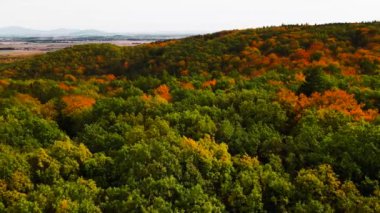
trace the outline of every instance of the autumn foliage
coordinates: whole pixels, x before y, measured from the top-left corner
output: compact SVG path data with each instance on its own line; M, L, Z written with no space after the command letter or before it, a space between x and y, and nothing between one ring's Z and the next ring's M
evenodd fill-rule
M378 114L380 107L380 22L369 23L283 26L229 31L127 47L104 44L79 45L37 56L4 63L0 55L0 212L250 212L380 212L380 118Z
M298 96L293 92L287 89L279 89L278 96L280 101L289 105L298 113L301 114L305 110L311 108L315 108L319 110L334 110L353 117L356 119L374 120L378 115L377 110L369 109L371 110L363 110L364 104L358 104L356 100L353 95L346 92L342 90L332 90L326 91L322 94L317 92L313 93L309 98L303 94Z
M183 89L191 90L195 89L194 85L190 82L183 82L182 81L181 86Z
M212 80L205 81L202 85L202 88L213 87L215 86L217 82L216 79L212 79Z
M168 101L169 101L173 98L172 97L170 93L170 88L166 85L160 85L159 87L154 90L154 93L159 96Z
M71 86L62 82L60 82L58 86L60 88L63 90L68 91L75 89L75 86Z
M9 85L9 82L6 80L4 80L0 79L0 86L5 87Z
M62 96L62 100L65 105L65 107L63 110L64 113L70 115L74 113L80 112L87 109L91 108L95 103L96 102L94 98L89 97L81 95L68 95L63 97Z

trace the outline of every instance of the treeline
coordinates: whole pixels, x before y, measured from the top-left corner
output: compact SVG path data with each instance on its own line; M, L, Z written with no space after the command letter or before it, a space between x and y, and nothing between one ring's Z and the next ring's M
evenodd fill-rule
M380 212L380 116L380 23L375 23L337 24L314 26L286 26L236 31L229 31L132 47L121 47L105 44L81 45L0 66L0 212L229 212Z

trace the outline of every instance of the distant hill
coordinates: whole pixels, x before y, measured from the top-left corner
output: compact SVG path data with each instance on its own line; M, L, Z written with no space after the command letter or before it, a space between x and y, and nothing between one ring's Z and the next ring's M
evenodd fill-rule
M152 41L173 39L177 39L186 37L196 34L194 33L182 33L168 32L146 33L112 33L91 29L80 30L76 29L63 29L65 28L50 30L38 30L14 26L6 27L0 28L0 40L23 41L27 41L29 42L45 40L45 41L54 40L54 41L61 40L127 40L148 40Z
M105 32L97 30L93 30L89 29L88 30L66 29L62 29L46 30L48 31L42 30L38 30L20 27L14 26L10 26L12 27L6 27L0 28L0 36L3 37L38 37L71 36L105 36L116 35L114 34Z
M94 72L93 65L82 59L88 56L90 61L96 61L96 57L101 55L108 59L104 63L114 63L118 65L125 60L129 62L128 70L102 70L110 74L115 74L115 72L128 73L128 74L146 72L145 74L167 72L178 75L183 70L197 73L206 71L211 72L215 70L225 74L232 71L248 75L254 75L262 69L269 70L278 67L285 67L291 70L301 70L319 63L326 63L326 66L339 64L340 69L354 69L358 72L365 72L362 70L374 70L370 73L377 73L375 65L366 65L366 56L362 61L357 58L365 50L371 53L370 61L377 64L378 47L379 22L374 23L340 24L331 24L314 26L304 25L299 25L228 31L224 31L216 33L189 37L183 39L171 40L176 36L154 35L116 35L108 37L118 39L133 39L137 38L159 40L169 40L165 42L152 43L151 45L133 48L122 48L104 45L90 45L78 46L31 59L26 61L26 67L15 64L21 72L16 73L24 75L29 71L35 75L39 73L53 73L52 68L66 72L75 70L79 67L88 67L88 73ZM355 65L348 65L344 58L346 53L351 55L357 51L357 55L349 57L357 57L356 61L350 58ZM115 61L104 53L115 56ZM46 60L53 66L45 66ZM73 69L66 70L67 66ZM67 59L67 61L54 59ZM377 59L373 61L372 57Z

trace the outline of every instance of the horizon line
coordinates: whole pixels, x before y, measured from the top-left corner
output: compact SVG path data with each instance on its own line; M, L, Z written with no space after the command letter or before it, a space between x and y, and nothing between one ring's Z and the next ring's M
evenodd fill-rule
M9 28L17 28L27 30L39 31L44 32L48 32L61 30L82 31L98 31L104 33L116 35L135 34L181 34L206 34L219 32L224 31L236 30L257 29L272 27L289 26L305 26L309 25L314 26L320 26L332 24L354 24L369 23L373 23L380 22L380 20L374 20L370 21L348 22L334 22L312 23L305 22L303 23L286 23L270 25L264 25L248 27L241 27L221 29L209 30L154 30L156 31L138 30L127 31L117 30L113 31L94 28L74 28L64 27L52 28L46 29L29 27L17 25L0 26L0 29Z

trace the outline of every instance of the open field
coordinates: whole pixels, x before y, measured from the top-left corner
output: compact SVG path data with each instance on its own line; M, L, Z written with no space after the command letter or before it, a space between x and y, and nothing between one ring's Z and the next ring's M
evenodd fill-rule
M10 60L13 58L23 57L32 55L41 54L48 52L54 51L76 45L84 44L97 43L109 43L114 44L120 46L133 46L145 43L148 43L152 41L146 40L133 41L131 40L123 40L103 41L101 40L97 41L91 40L93 41L68 41L63 41L38 42L16 41L4 41L0 42L0 61L3 61L4 57Z

